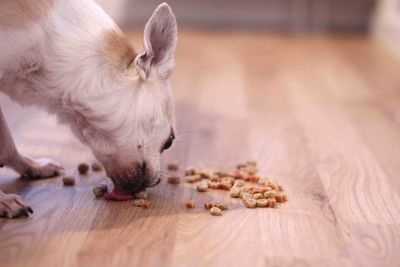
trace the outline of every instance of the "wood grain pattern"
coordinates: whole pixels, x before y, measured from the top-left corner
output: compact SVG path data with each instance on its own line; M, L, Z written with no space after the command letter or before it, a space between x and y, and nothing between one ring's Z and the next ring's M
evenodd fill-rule
M132 202L114 203L94 199L91 190L96 183L109 180L102 174L79 178L76 187L64 188L60 178L34 181L21 180L10 170L0 169L0 187L3 191L20 193L33 207L36 213L30 219L0 220L0 266L17 266L400 266L400 230L400 129L399 118L400 88L399 63L365 37L300 37L296 38L247 33L211 33L186 31L181 34L177 52L177 67L171 79L176 98L178 128L176 145L164 157L164 162L176 161L185 166L228 169L241 160L257 159L261 173L278 180L287 190L289 202L278 209L245 209L239 200L231 199L226 192L197 193L193 185L172 186L163 181L159 186L149 190L152 206L148 211L133 207ZM53 157L72 171L78 162L94 160L91 151L77 141L64 127L56 125L54 118L15 106L2 96L0 102L19 149L29 155ZM202 202L212 200L229 203L230 209L221 217L212 217L202 208ZM182 203L193 198L198 206L193 210L186 210ZM130 40L140 45L139 33L131 33Z

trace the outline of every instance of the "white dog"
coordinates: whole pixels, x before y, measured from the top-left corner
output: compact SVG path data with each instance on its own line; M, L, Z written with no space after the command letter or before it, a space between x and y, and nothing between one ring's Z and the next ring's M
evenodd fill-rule
M171 146L174 136L174 111L170 86L168 80L174 64L173 56L177 40L177 27L175 18L170 7L164 3L157 7L144 29L144 52L136 54L119 28L93 0L0 0L0 91L22 105L36 105L56 115L60 122L67 124L81 141L90 146L95 156L104 166L107 174L113 181L115 188L123 191L136 192L159 181L160 156L163 151ZM0 108L0 165L11 168L23 176L38 177L52 177L63 171L58 163L32 159L18 152ZM18 196L13 194L6 194L0 191L0 216L14 217L21 214L26 215L33 210Z

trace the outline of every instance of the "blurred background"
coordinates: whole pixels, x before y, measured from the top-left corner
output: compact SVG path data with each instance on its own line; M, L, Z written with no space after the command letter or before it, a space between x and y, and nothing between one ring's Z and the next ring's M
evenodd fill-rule
M222 30L228 31L241 30L252 30L272 32L280 32L292 34L311 33L325 34L338 33L348 33L366 34L371 33L374 38L379 40L395 53L398 53L396 44L400 44L400 0L394 0L277 0L221 0L217 1L209 0L198 1L194 0L177 0L168 2L172 7L177 17L180 27L195 29ZM154 9L161 2L157 0L96 0L105 10L122 28L127 29L143 27Z

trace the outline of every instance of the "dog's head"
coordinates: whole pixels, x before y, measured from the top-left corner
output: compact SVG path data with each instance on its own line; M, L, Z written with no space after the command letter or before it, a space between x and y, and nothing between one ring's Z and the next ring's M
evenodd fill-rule
M144 51L136 55L128 51L124 40L120 40L115 34L106 38L105 48L112 51L107 51L109 58L118 58L127 63L126 67L118 66L99 83L96 93L92 94L82 105L74 107L74 119L73 131L90 146L95 156L104 166L108 175L113 181L116 187L124 191L137 191L155 184L159 180L160 158L162 152L170 147L175 137L174 132L174 114L171 90L168 80L174 64L173 56L177 40L177 30L176 21L171 9L167 4L161 4L154 12L145 27L144 34ZM126 51L114 51L122 48ZM126 58L131 54L133 58Z

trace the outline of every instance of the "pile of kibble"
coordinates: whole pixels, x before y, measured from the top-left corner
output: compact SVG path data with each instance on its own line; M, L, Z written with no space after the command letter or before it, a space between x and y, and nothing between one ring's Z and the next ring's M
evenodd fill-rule
M282 186L275 181L261 178L257 173L257 164L253 160L246 163L237 165L234 171L230 172L197 170L194 168L188 168L185 172L186 183L196 183L196 188L198 192L205 192L209 190L224 190L229 191L232 198L241 198L244 204L248 208L274 208L287 201L287 197L283 190ZM227 210L227 205L218 203L204 203L204 207L210 210L210 215L222 215L222 210ZM171 176L167 181L172 184L179 184L180 180L178 176ZM195 205L193 199L185 203L187 208L194 208ZM179 168L174 164L170 164L167 169L171 171L175 171Z

